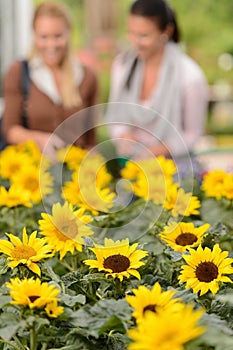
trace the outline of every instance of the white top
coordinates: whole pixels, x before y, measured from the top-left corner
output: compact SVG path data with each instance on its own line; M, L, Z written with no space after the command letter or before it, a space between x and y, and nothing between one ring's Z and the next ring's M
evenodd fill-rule
M57 105L61 104L61 96L56 85L51 69L46 65L45 65L43 61L39 56L34 56L29 62L30 74L30 78L40 91L44 93ZM81 83L84 76L84 71L82 66L78 60L74 59L72 61L73 74L75 83L76 83L78 87Z
M172 151L175 156L183 153L184 143L189 151L192 150L199 137L204 133L208 104L209 94L208 85L204 75L200 67L193 59L182 52L177 44L170 44L169 50L175 50L174 53L179 55L175 59L170 57L167 59L168 63L160 70L165 72L167 68L166 77L166 82L161 72L160 80L164 80L163 87L157 86L147 101L141 101L139 95L133 93L125 100L125 92L122 92L129 70L127 59L125 54L119 54L115 59L112 66L111 77L111 85L109 102L130 102L159 111L165 118L167 123L171 124L172 128L166 126L162 136L157 137L157 142L154 135L147 132L153 130L154 126L151 122L145 129L143 122L136 118L131 117L129 119L122 109L118 108L119 113L115 113L109 117L107 111L106 122L121 122L121 124L109 125L109 131L112 138L120 138L122 134L129 130L129 125L124 124L128 122L143 127L140 129L136 128L133 133L137 140L147 146L152 145L159 141L163 141ZM173 83L173 91L167 92ZM156 93L159 94L159 101L156 101ZM165 106L171 104L170 109ZM180 137L173 137L177 133ZM164 105L165 108L160 108L160 105ZM142 112L139 118L143 119ZM173 56L170 51L168 56ZM139 77L137 83L140 84ZM180 103L176 102L180 99ZM179 61L179 63L173 61Z

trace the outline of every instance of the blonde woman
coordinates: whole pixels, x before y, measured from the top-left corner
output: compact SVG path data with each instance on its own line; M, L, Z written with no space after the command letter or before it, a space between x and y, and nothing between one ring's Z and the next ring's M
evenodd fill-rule
M64 146L64 141L62 137L62 128L59 136L53 133L62 122L67 119L75 113L95 104L97 95L97 80L95 74L88 68L84 66L76 59L71 51L70 39L71 29L71 21L69 12L63 3L56 2L42 2L35 10L33 21L33 46L30 54L27 59L28 63L30 78L30 85L26 108L26 124L22 122L23 104L23 96L20 83L22 66L22 62L18 60L12 63L5 75L3 87L5 108L3 116L3 134L8 144L17 144L30 139L35 141L43 152L46 147L46 152L51 154L54 149ZM84 148L91 148L95 143L95 130L90 128L91 124L90 120L86 121L83 117L77 122L81 121L86 125L82 126L82 132L77 125L77 140L74 140L74 130L70 140L66 138L66 143L70 142L75 143ZM75 121L73 121L72 128L75 128ZM91 118L90 113L89 115L84 118ZM64 127L64 133L67 128L68 127ZM53 134L52 141L50 137ZM47 144L50 139L49 146Z

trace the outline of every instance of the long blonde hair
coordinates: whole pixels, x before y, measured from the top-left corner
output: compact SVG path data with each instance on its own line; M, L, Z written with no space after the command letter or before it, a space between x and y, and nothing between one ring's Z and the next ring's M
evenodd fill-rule
M63 81L61 93L62 102L64 107L69 108L74 107L80 105L81 101L81 97L78 90L77 84L75 83L74 76L72 59L71 44L69 40L67 47L67 51L61 65L61 67L63 74ZM63 3L56 2L50 1L46 1L48 2L43 2L37 6L36 11L35 9L32 25L35 30L35 23L38 18L44 16L62 19L70 32L72 28L72 23L69 8ZM33 45L30 56L32 58L37 55L37 49L35 45Z

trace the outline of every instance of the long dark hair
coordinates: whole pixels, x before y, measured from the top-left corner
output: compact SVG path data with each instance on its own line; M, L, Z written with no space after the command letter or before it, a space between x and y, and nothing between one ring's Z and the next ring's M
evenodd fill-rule
M176 15L174 11L168 3L164 0L136 0L131 6L130 10L130 14L135 15L146 17L151 19L155 19L159 27L162 31L165 30L168 25L171 24L174 26L173 34L170 39L176 43L180 41L180 31L176 19Z
M180 42L180 31L176 19L176 15L174 11L168 3L164 0L136 0L131 6L130 10L130 14L137 15L148 18L152 20L155 20L158 25L160 30L164 31L169 24L172 24L174 29L170 40L176 43ZM130 86L132 77L137 64L137 57L135 59L130 70L128 78L126 82L126 86L129 90Z

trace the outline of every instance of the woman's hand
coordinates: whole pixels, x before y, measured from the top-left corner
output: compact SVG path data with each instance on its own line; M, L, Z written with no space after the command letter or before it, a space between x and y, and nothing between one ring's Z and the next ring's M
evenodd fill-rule
M125 132L118 136L116 143L116 147L119 155L122 156L127 157L127 158L131 156L132 152L133 154L135 150L135 142L137 142L133 133L131 132Z
M65 141L60 138L59 136L54 133L48 133L37 131L35 137L35 141L38 145L44 155L48 156L52 162L56 162L56 151L61 148L65 147L66 145Z

